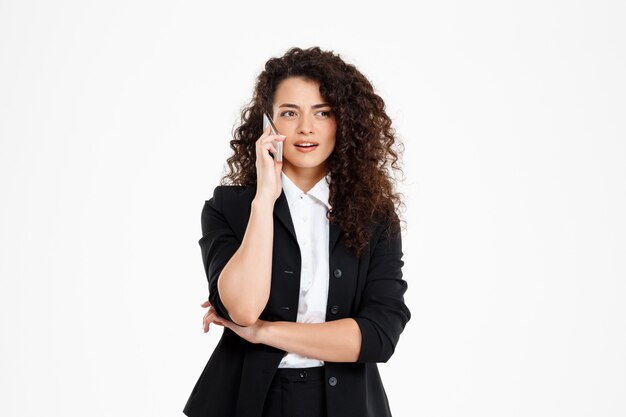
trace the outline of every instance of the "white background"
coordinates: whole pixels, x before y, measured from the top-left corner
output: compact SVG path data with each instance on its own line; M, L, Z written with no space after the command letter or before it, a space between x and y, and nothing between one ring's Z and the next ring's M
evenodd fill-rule
M626 8L621 1L591 1L265 2L45 1L0 1L0 416L182 416L182 409L222 330L202 333L200 303L208 296L199 247L201 209L217 184L230 151L228 143L241 107L250 99L256 77L269 57L282 55L290 46L318 46L337 52L373 81L405 145L406 232L404 236L406 299L413 315L390 362L380 366L394 416L481 416L626 416L626 30Z

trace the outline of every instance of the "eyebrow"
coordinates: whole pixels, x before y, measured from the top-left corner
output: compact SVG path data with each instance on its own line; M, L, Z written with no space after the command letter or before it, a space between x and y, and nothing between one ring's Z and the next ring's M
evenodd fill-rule
M279 108L287 107L290 108L300 109L301 108L297 105L288 103L284 103L279 106ZM313 109L321 108L326 107L331 107L330 104L326 103L322 103L320 104L316 104L310 107Z

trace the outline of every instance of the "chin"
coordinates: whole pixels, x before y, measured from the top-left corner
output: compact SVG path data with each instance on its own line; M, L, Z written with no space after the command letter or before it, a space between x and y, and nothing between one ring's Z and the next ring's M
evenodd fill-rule
M289 164L296 168L315 168L324 165L324 160L304 161L300 161L297 159L294 160L294 158L290 159L289 158L285 158Z

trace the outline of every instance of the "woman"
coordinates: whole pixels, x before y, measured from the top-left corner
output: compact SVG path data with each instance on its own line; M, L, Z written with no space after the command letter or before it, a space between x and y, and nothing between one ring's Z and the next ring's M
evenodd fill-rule
M382 99L376 95L370 82L352 65L345 63L337 54L315 47L307 49L292 48L279 58L271 58L258 78L252 101L243 111L241 121L230 144L235 153L229 160L228 185L217 186L211 199L205 202L201 218L203 236L199 241L209 285L209 300L201 305L209 308L203 319L205 333L211 324L224 326L222 337L195 386L183 412L188 416L343 416L391 416L390 407L375 363L388 361L411 314L402 299L408 285L402 278L400 221L396 211L402 204L399 193L395 193L390 168L399 170L394 133ZM270 112L280 136L262 129L262 118L265 111ZM283 161L277 161L274 142L283 142Z

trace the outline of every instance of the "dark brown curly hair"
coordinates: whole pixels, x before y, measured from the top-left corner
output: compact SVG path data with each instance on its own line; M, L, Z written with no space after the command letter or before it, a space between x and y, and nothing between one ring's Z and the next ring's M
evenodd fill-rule
M372 84L356 67L343 61L338 54L315 47L304 49L295 47L288 50L282 57L269 59L257 79L252 99L242 110L240 124L234 130L230 146L235 153L227 160L229 170L221 181L221 185L256 185L257 176L255 162L256 156L255 143L262 133L262 114L272 109L276 90L281 81L289 77L302 77L319 83L321 96L330 104L336 118L337 126L335 148L326 161L326 167L331 175L329 202L333 209L326 214L330 222L340 224L346 247L352 249L359 256L366 245L375 224L382 221L388 224L387 230L390 236L400 234L400 222L398 213L404 205L400 193L395 192L393 170L403 173L398 162L404 148L397 140L390 117L386 114L384 100L375 93Z

